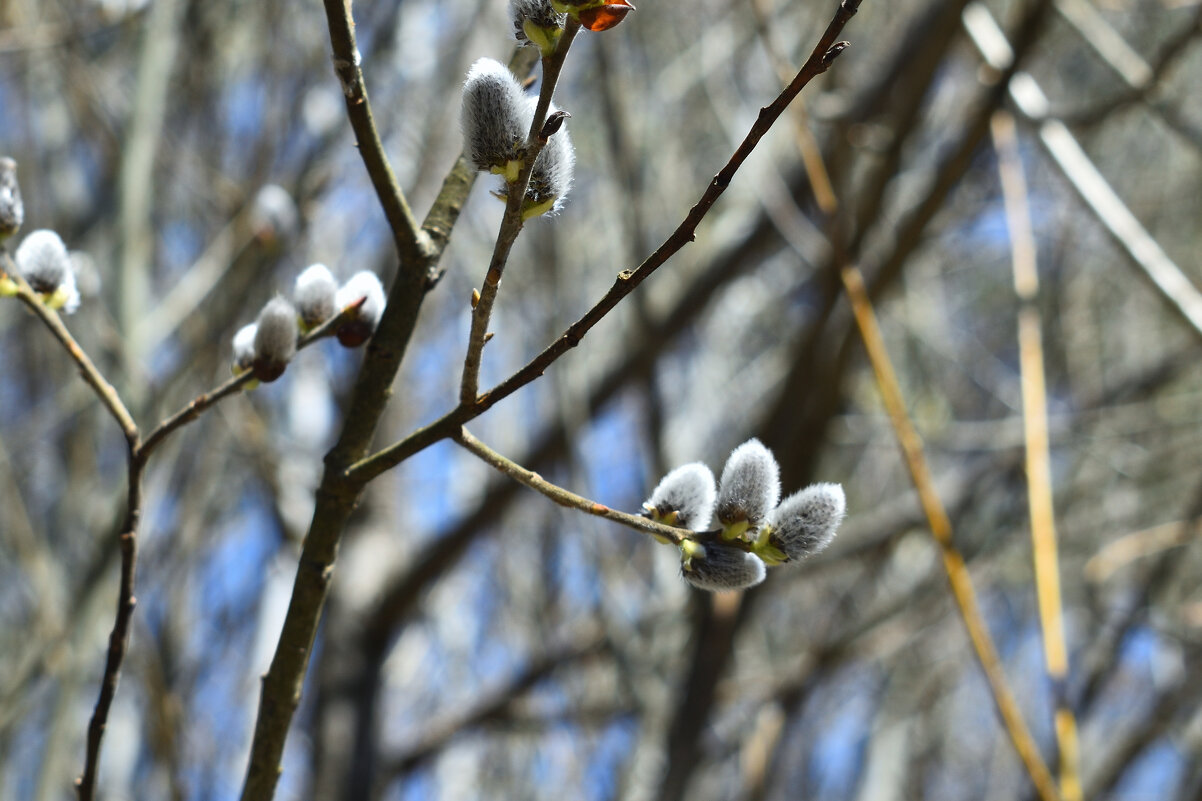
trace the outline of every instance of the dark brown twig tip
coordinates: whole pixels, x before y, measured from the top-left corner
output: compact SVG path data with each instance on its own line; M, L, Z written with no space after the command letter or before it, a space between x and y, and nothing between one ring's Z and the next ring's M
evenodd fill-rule
M824 68L828 68L838 56L840 56L852 44L848 41L839 41L832 45L825 53L822 58L822 64Z
M561 128L565 120L571 117L570 113L561 110L554 112L547 117L539 133L539 139L541 143L546 144L547 140Z

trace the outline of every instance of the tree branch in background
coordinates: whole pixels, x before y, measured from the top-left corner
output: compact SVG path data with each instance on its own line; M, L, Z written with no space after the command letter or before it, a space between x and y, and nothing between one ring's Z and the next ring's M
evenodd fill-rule
M1028 498L1035 578L1046 668L1051 684L1059 765L1059 785L1063 801L1082 801L1076 716L1070 707L1067 690L1069 663L1064 629L1059 561L1051 479L1045 374L1038 294L1037 247L1032 229L1026 186L1013 117L1000 111L993 118L992 132L996 151L1010 237L1015 291L1019 301L1018 326Z
M866 350L870 359L884 403L936 543L939 547L951 590L1007 733L1042 801L1058 801L1060 795L1023 718L1004 674L993 642L980 610L963 557L954 542L950 520L935 491L920 438L907 414L904 401L859 270L850 266L843 269L841 275Z
M1049 101L1034 79L1028 73L1016 73L1008 85L1009 91L1021 113L1038 125L1039 140L1081 200L1129 257L1131 262L1151 284L1171 310L1178 314L1196 336L1202 336L1202 293L1138 220L1098 170L1064 123L1049 116ZM974 44L991 68L1014 70L1014 55L1009 43L986 7L974 1L964 13L964 24Z

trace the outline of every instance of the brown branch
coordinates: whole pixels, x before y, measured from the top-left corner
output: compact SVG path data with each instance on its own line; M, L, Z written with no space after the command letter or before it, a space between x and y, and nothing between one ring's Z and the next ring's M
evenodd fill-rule
M142 477L145 463L130 454L128 476L127 515L119 541L121 553L121 569L115 621L110 636L104 672L99 695L87 731L85 765L82 775L75 782L79 801L92 801L95 795L101 745L112 703L114 699L124 658L128 648L131 618L136 604L134 593L136 573L138 527L140 522L142 506Z
M195 398L180 410L163 420L146 436L145 440L136 451L137 457L145 461L154 450L173 432L194 421L211 407L223 399L238 392L254 379L253 373L248 371L233 377L212 390ZM322 339L333 335L341 324L349 319L362 301L343 310L337 315L298 339L297 350L299 351Z
M537 159L546 142L540 134L568 51L580 27L580 23L569 17L553 54L543 60L543 75L539 98L525 144L523 165L515 181L507 185L506 206L489 266L477 301L473 306L470 332L461 381L460 402L464 406L474 403L477 395L480 368L483 349L488 339L487 329L504 270L512 247L524 225L522 209L530 177Z
M839 34L858 9L861 0L843 0L834 17L808 59L789 85L767 106L763 107L747 135L723 168L712 180L684 220L662 245L636 268L619 273L613 286L585 315L575 322L554 342L525 366L492 389L477 397L471 405L462 404L433 423L394 444L351 465L344 478L356 482L367 482L436 441L453 436L457 427L474 418L537 378L553 363L582 340L589 331L640 284L687 244L693 241L697 227L723 193L740 167L791 102L810 81L825 72L848 44L836 41Z
M674 545L691 538L692 531L657 523L647 518L618 511L574 493L545 480L538 474L525 468L493 450L461 427L454 438L458 443L495 469L545 496L560 506L571 508L612 521L649 535L670 540Z
M375 124L360 63L361 57L357 47L350 0L324 0L330 36L334 69L343 91L348 117L355 134L359 151L391 229L397 250L402 260L416 264L428 258L434 250L429 235L418 225L391 167Z
M943 563L955 602L989 686L1004 726L1042 801L1057 801L1060 797L1054 781L1030 733L1003 672L997 652L977 602L975 591L963 557L954 542L951 522L935 490L920 438L907 414L899 383L890 362L863 279L858 269L849 266L843 269L842 278L887 411L934 538L940 549Z
M136 573L137 535L142 506L142 475L144 463L136 457L140 437L137 425L115 389L104 377L66 327L57 313L48 307L18 272L7 254L3 254L4 271L17 287L17 297L39 318L76 364L84 380L93 390L120 427L127 443L128 479L126 517L120 537L121 569L115 620L111 633L99 695L88 726L84 770L75 783L79 801L90 801L94 797L102 738L119 680L121 667L128 647L130 622L135 604L134 587Z
M78 367L82 378L92 389L121 429L131 448L138 439L138 428L131 415L114 387L108 382L68 330L57 313L47 306L19 273L8 254L3 254L4 271L18 287L17 296L45 325Z

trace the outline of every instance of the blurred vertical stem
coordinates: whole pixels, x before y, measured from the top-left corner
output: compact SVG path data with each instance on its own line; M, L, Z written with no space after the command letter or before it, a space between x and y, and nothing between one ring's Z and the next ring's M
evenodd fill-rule
M791 120L793 124L795 141L816 202L823 213L829 216L835 214L838 208L838 202L818 143L809 125L809 119L804 104L798 103L791 107ZM788 86L795 71L781 50L774 36L770 17L772 12L767 0L751 0L750 7L755 19L757 33L782 86Z
M154 168L166 110L169 84L178 43L178 23L182 4L176 0L158 0L150 5L138 72L134 105L128 128L119 179L119 224L121 245L117 289L118 322L125 342L126 395L137 383L128 381L135 371L130 369L143 358L143 340L134 334L142 330L138 323L149 307L149 266L153 257L153 238L151 232L151 211L154 206ZM133 396L133 407L138 408L141 399Z
M1051 683L1055 712L1054 721L1059 757L1059 785L1064 801L1081 801L1083 795L1079 776L1077 724L1067 698L1068 656L1064 631L1057 543L1051 484L1045 377L1038 295L1037 250L1031 224L1027 191L1013 118L1008 112L997 112L991 121L993 141L999 160L999 171L1011 244L1015 292L1019 300L1018 329L1028 492L1034 567L1046 667Z
M841 274L864 345L875 373L880 392L934 538L939 547L951 590L1007 733L1042 801L1058 801L1060 797L1055 783L1027 727L1003 672L997 652L981 613L966 565L954 542L951 522L935 490L920 438L908 416L899 384L891 363L860 271L852 265L843 268Z

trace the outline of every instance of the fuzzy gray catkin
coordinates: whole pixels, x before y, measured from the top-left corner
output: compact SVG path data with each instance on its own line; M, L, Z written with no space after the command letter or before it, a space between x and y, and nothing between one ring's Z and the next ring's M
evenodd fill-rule
M846 513L846 501L842 486L832 483L817 483L789 496L771 513L768 523L772 530L770 542L781 550L793 561L818 553L829 545Z
M24 220L24 207L17 178L17 163L10 157L0 157L0 241L18 232Z
M18 271L35 291L43 295L48 306L55 309L62 309L69 314L76 310L80 300L70 256L65 245L56 232L46 229L32 231L25 237L13 256Z
M62 285L71 269L69 254L65 245L56 232L46 229L40 229L32 232L25 237L16 251L14 258L18 271L36 292L43 293L53 293Z
M281 375L295 354L298 329L296 309L284 298L277 296L267 303L261 311L256 321L257 329L254 339L254 365L255 377L265 383L273 381Z
M335 305L339 312L343 311L353 304L359 303L349 320L338 327L337 336L339 342L346 347L355 347L364 343L375 332L383 313L386 303L385 292L377 275L371 271L363 270L354 275L336 292Z
M462 126L466 149L476 170L505 172L510 161L518 159L524 146L530 119L526 114L527 105L525 95L518 81L504 65L492 59L482 57L471 66L464 84L462 102Z
M705 464L697 462L675 468L661 480L644 506L651 517L658 522L691 530L698 531L707 527L712 516L716 493L713 474Z
M338 310L335 301L338 285L331 272L324 264L316 263L306 268L296 279L293 296L299 316L306 330L314 328L332 318Z
M235 372L241 373L252 369L255 357L255 342L257 331L257 324L251 323L240 328L236 333L233 339L233 355Z
M766 576L765 564L756 556L734 547L713 542L703 544L688 541L682 548L682 575L692 586L709 591L723 591L744 589L759 584Z
M725 526L740 526L744 522L743 530L757 528L776 505L780 495L779 467L771 452L756 438L742 444L732 452L724 467L719 485L716 511L719 521Z
M535 206L550 202L550 207L543 213L554 214L561 209L572 182L574 174L575 153L566 124L562 126L548 140L536 159L531 174L526 194L526 201ZM530 118L532 119L537 101L536 97L528 100ZM556 109L552 106L549 110L548 115L555 113Z

